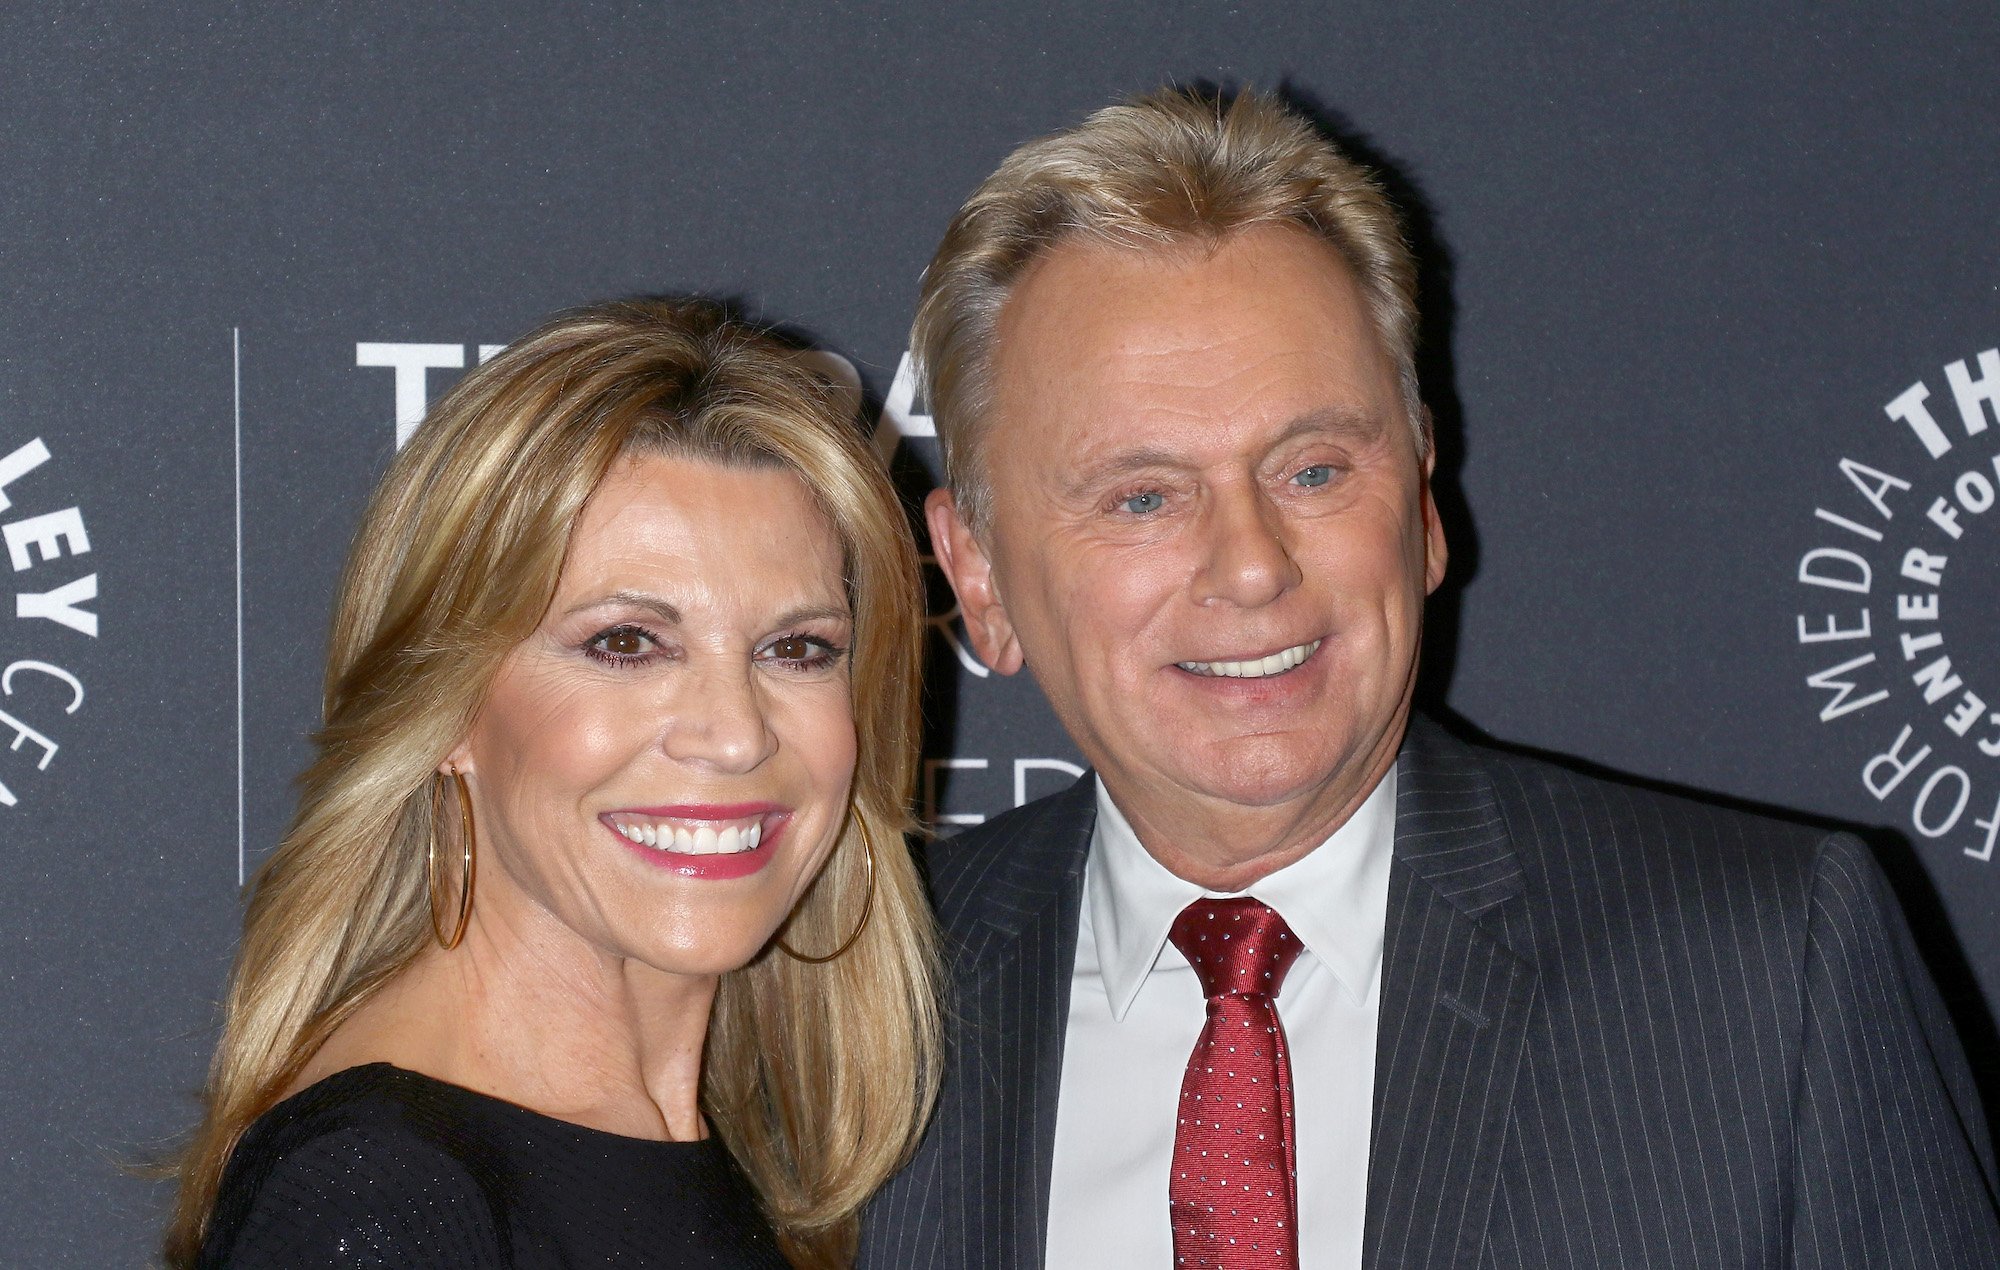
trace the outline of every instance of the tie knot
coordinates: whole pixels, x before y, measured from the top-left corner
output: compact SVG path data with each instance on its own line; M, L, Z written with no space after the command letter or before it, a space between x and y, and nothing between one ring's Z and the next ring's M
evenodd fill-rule
M1207 999L1236 994L1276 997L1286 974L1303 947L1279 914L1255 898L1200 899L1181 911L1168 936L1196 971Z

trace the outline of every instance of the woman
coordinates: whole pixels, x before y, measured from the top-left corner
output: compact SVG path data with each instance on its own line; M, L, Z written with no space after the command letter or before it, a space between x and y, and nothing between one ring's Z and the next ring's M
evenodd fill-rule
M934 936L903 837L916 753L920 578L899 503L828 386L782 345L699 301L610 304L558 319L465 377L401 452L369 506L341 586L331 640L322 733L293 828L257 878L197 1137L184 1160L166 1259L179 1267L836 1266L853 1261L859 1206L911 1149L935 1087Z

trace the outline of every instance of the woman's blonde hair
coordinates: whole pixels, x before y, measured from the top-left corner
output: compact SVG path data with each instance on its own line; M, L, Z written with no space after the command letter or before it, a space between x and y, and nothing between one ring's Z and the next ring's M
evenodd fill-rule
M934 930L905 840L919 739L921 577L902 507L832 385L813 374L791 348L701 300L642 300L604 304L560 317L463 377L399 454L369 504L338 592L325 680L324 719L291 829L255 879L206 1093L206 1114L178 1168L180 1195L164 1247L170 1266L188 1266L198 1251L228 1157L247 1125L272 1106L334 1029L433 940L426 875L433 772L470 726L503 657L537 627L553 597L577 516L615 459L636 450L793 471L814 493L841 541L855 626L850 679L858 744L850 827L786 927L787 942L809 953L835 948L860 920L869 883L861 827L875 846L873 913L857 942L833 963L812 966L771 950L722 979L711 1017L701 1105L754 1186L796 1265L845 1265L856 1253L859 1206L913 1150L936 1089L939 1051Z
M1077 126L1023 145L977 188L956 213L924 275L910 342L919 380L935 423L945 470L960 516L977 532L985 532L990 511L979 437L991 395L991 359L1000 313L1015 283L1046 251L1073 237L1139 249L1218 239L1266 223L1294 225L1329 245L1355 274L1386 353L1395 365L1420 456L1431 444L1414 368L1416 268L1395 210L1372 175L1276 97L1247 89L1232 96L1170 87L1098 110Z

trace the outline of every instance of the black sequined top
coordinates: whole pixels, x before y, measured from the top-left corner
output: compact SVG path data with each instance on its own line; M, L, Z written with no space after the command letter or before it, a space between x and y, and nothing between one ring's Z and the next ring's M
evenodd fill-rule
M717 1137L690 1143L641 1140L573 1125L470 1090L383 1063L340 1071L273 1108L249 1127L229 1162L198 1266L234 1270L551 1270L576 1267L781 1269L787 1265L749 1185Z

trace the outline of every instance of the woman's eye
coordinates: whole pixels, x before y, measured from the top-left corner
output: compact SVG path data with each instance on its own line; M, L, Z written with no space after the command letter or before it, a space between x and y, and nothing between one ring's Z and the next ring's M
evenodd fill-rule
M1120 505L1125 511L1137 515L1147 515L1159 510L1164 504L1164 497L1156 492L1147 492L1134 495L1122 500Z
M1315 465L1304 468L1293 476L1293 482L1305 487L1317 487L1326 485L1331 480L1332 468L1328 465Z
M791 635L778 638L765 645L761 655L767 660L793 670L816 670L832 665L845 651L826 640L806 635Z
M770 647L770 654L778 660L793 661L803 661L812 657L816 650L811 642L802 637L792 636L775 641Z
M655 639L643 629L628 626L613 628L600 633L592 638L585 647L586 653L599 660L617 664L622 664L643 659L658 648Z

